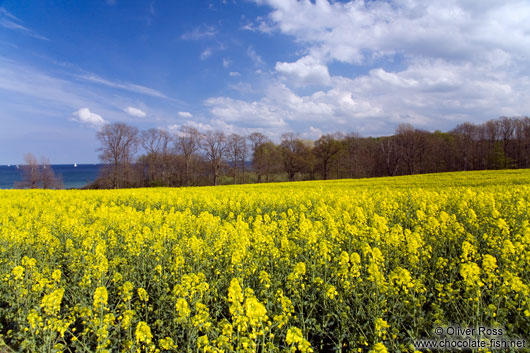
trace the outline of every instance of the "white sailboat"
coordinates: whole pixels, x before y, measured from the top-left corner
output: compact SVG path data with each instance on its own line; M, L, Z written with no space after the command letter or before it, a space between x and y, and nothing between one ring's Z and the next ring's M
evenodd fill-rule
M77 163L74 163L74 167L77 167Z

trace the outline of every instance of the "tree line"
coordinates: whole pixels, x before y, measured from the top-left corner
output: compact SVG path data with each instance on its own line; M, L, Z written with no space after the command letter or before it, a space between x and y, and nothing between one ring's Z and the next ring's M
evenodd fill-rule
M254 132L247 136L215 130L202 131L190 126L183 126L174 133L161 129L139 130L135 127L122 123L106 124L96 135L100 143L99 158L105 165L99 178L89 188L113 188L159 186L189 186L260 182L375 177L453 171L530 167L530 117L513 118L503 117L482 124L464 123L448 132L430 132L415 128L409 124L400 124L393 135L381 137L362 137L356 133L337 133L323 135L315 141L301 138L293 133L284 133L277 144L260 132Z

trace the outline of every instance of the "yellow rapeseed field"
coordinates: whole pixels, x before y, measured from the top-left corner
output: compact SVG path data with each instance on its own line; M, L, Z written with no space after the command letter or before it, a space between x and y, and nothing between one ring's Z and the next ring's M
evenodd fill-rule
M530 332L530 170L456 173L388 178L172 189L165 188L98 191L72 191L0 190L0 338L1 351L64 352L414 352L413 338L432 337L433 326L444 325L501 327L509 337L523 337Z

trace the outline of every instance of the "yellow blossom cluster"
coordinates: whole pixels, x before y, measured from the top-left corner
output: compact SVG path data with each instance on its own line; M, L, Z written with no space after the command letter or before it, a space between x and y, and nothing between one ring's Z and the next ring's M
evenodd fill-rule
M503 327L509 337L525 337L530 330L530 170L454 173L387 178L171 189L167 188L86 191L0 190L0 351L58 352L413 352L412 339L430 336L434 326L445 325Z

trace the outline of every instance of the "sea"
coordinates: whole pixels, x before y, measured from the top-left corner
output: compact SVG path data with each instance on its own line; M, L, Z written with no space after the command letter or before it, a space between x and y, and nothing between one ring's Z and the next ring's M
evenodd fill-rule
M101 164L57 164L51 166L55 173L62 178L64 184L64 188L67 189L81 188L94 181L98 176L103 165ZM0 189L13 189L15 182L22 180L21 170L23 169L14 165L0 165Z

